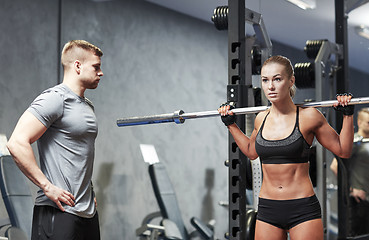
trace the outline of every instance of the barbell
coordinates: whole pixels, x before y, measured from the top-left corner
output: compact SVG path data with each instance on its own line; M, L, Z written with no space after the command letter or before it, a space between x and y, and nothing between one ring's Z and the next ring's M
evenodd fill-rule
M203 118L220 116L217 110L206 111L198 112L186 113L182 110L178 110L173 113L162 114L146 116L136 117L138 116L117 119L117 126L119 127L141 125L174 122L178 124L182 124L188 119ZM232 111L235 115L249 114L256 113L267 110L270 107L266 106L258 106L256 107L233 108ZM328 101L310 102L296 104L296 106L303 107L331 107L339 101L336 100L326 100ZM360 98L352 98L348 105L364 104L369 103L369 97L364 97Z

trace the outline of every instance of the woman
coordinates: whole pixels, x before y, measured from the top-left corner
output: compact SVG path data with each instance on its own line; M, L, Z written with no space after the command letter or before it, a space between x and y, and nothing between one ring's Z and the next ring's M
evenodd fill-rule
M259 157L263 165L263 181L259 197L259 202L255 233L255 240L274 240L286 239L288 232L291 240L304 239L317 240L323 239L323 228L320 205L314 191L309 175L309 167L308 156L314 137L327 149L337 156L344 158L350 157L353 141L354 128L353 123L353 105L347 106L352 96L348 94L337 96L338 103L334 108L343 112L344 116L340 135L330 126L323 115L316 108L299 108L292 101L295 91L295 80L293 68L289 59L282 56L273 56L264 63L261 72L262 87L265 95L272 105L268 110L261 112L256 117L252 134L248 139L235 123L235 117L229 105L222 106L218 109L223 121L232 135L241 151L249 158L253 160Z

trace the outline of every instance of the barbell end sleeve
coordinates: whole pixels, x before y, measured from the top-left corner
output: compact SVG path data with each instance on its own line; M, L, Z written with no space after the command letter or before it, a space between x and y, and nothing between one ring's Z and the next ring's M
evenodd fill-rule
M164 114L148 116L138 117L134 117L122 118L117 120L117 125L118 127L131 126L143 125L152 124L163 123L174 122L177 124L181 124L185 122L185 119L181 115L185 112L182 110L178 110L171 114Z
M151 124L162 123L175 122L175 118L176 118L173 113L171 114L164 114L149 116L138 117L134 117L122 118L117 120L117 125L118 127L131 126L144 125Z

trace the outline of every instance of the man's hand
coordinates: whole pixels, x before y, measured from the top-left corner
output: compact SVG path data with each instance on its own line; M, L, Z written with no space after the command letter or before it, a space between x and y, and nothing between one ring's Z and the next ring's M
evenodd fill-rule
M355 198L356 202L358 202L358 203L362 201L366 200L366 192L360 189L353 188L350 194L351 196Z
M46 196L51 200L56 203L60 210L64 212L65 210L62 205L62 203L66 204L72 207L75 205L74 200L75 202L75 197L69 192L58 187L50 183L50 184L46 186L43 190Z

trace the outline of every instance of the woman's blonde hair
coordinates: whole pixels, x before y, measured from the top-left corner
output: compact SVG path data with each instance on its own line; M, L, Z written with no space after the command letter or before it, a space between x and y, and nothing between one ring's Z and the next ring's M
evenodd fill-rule
M285 67L285 71L289 79L291 79L294 75L294 69L291 62L288 58L285 57L280 55L276 55L269 58L264 62L262 68L270 63L277 63ZM295 83L290 89L290 95L292 99L294 97L296 92L296 88Z

